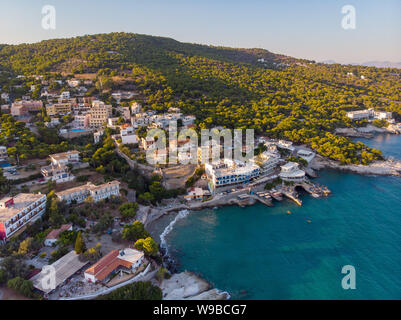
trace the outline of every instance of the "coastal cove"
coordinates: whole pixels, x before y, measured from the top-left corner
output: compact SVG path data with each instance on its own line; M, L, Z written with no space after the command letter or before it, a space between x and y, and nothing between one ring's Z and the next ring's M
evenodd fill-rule
M299 207L288 201L278 203L272 208L259 204L243 208L236 206L223 207L216 210L208 209L191 213L185 218L178 220L166 238L169 248L169 254L177 264L179 271L189 270L197 273L221 290L228 291L233 299L401 299L401 275L399 250L401 243L400 207L401 203L401 177L366 176L324 169L314 181L329 187L333 194L327 198L315 199L306 194L302 196L303 206ZM401 136L381 134L371 139L356 139L372 147L382 150L384 155L401 159ZM353 265L356 269L356 290L343 290L341 286L341 268L345 265ZM168 224L172 217L162 217L158 223L160 229Z

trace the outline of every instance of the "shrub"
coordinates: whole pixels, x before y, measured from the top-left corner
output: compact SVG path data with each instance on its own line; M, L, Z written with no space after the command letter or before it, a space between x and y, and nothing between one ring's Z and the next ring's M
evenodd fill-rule
M156 286L152 285L150 281L144 282L136 282L117 289L107 295L102 296L97 299L101 300L162 300L162 292L160 288Z

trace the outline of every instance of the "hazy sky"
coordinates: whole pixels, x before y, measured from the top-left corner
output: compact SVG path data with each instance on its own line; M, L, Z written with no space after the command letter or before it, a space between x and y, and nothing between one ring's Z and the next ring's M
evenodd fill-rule
M179 41L238 47L258 47L267 49L273 52L320 61L332 59L340 63L361 62L376 60L401 62L401 0L223 0L44 0L1 0L0 21L0 43L16 44L26 42L35 42L46 39L66 37L89 34L121 31L171 37ZM56 9L56 30L44 30L41 26L42 15L41 10L44 5L54 5ZM344 30L341 26L342 17L341 8L345 5L353 5L356 10L356 30Z

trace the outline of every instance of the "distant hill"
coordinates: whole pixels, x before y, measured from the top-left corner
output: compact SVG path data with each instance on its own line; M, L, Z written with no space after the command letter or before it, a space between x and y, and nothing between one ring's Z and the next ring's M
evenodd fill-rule
M358 65L360 65L372 67L387 68L397 68L401 69L401 62L397 62L381 61L368 61L370 62L365 62Z
M361 66L317 63L273 53L267 50L220 47L178 42L174 39L127 33L110 33L44 41L32 44L8 45L0 47L0 68L7 69L17 75L42 74L54 91L72 90L66 87L57 87L54 80L59 77L58 73L79 75L91 73L96 85L88 88L87 95L94 96L110 104L117 105L111 94L113 90L135 90L137 95L134 99L146 108L165 113L170 107L177 107L185 114L196 115L195 129L200 129L221 126L228 128L255 129L255 134L307 144L320 154L345 164L367 164L381 157L378 151L335 135L335 129L352 126L351 120L346 117L346 111L372 107L390 111L401 120L401 82L396 69L383 69ZM2 76L0 82L5 91L13 93L19 90L29 90L31 83L37 84L39 89L45 85L39 81L30 77L16 79Z
M198 56L230 62L261 65L260 59L264 59L264 65L272 67L282 64L288 64L307 61L277 54L263 49L249 49L220 47L186 43L182 43L170 38L152 36L129 33L112 33L108 34L89 35L67 39L53 39L31 44L9 45L0 45L0 66L6 67L17 73L36 73L52 71L67 71L75 72L84 69L88 71L95 71L99 68L106 67L112 68L117 65L134 63L154 68L161 62L165 63L171 59L171 54L181 54L189 57Z
M351 65L357 65L370 67L385 68L396 68L401 69L401 62L380 61L368 61L370 62L358 63L348 63ZM326 64L339 64L334 60L323 60L325 61L321 61L321 63Z

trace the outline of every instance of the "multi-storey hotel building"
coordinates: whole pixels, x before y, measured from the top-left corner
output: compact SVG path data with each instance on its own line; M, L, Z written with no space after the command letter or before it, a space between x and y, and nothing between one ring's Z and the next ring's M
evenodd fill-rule
M46 195L40 194L35 194L21 193L14 197L7 197L0 200L0 240L6 240L29 223L38 219L45 212L46 204Z

